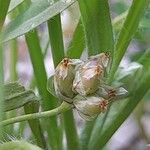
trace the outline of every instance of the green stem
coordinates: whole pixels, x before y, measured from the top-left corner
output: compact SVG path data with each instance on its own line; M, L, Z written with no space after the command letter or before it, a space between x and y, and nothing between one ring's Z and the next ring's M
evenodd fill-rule
M84 29L86 39L86 43L88 48L89 55L92 55L97 54L104 51L110 51L112 54L113 50L114 42L113 37L112 28L109 10L108 0L82 0L77 2L79 2L80 11L81 13L81 17Z
M79 143L77 134L75 122L73 114L71 110L68 112L63 113L64 126L67 140L67 149L70 150L79 150Z
M72 105L69 104L65 102L63 102L60 106L52 110L47 111L43 112L41 112L30 114L20 116L8 119L0 122L0 126L4 126L15 123L29 120L42 118L54 116L66 111L67 111L72 108Z
M0 44L0 121L2 120L3 112L3 104L4 98L3 91L4 93L3 88L4 81L3 76L3 71L4 73L3 68L3 46L4 45ZM1 9L0 18L0 42L2 38L1 36L1 32L6 16L10 2L10 0L5 0L7 1L1 0L0 1L0 11ZM2 127L0 127L0 140L2 136Z
M53 58L55 68L56 67L60 61L64 58L64 51L63 38L61 24L60 14L59 14L48 21L49 38L50 38L51 47ZM70 150L76 149L77 150L79 149L79 146L77 133L72 111L66 112L68 113L63 114L63 119L65 126L65 130L67 142L67 148Z
M4 97L3 92L3 81L4 83L3 78L3 51L1 43L0 45L0 122L2 120L3 112L3 106L2 108L3 104ZM0 140L2 136L2 127L0 127Z
M88 145L91 135L95 122L95 120L94 120L90 122L85 122L85 124L81 134L80 140L81 146L81 150L84 150L88 148Z
M60 15L56 15L56 16L49 20L48 21L49 39L50 38L51 49L54 63L55 66L59 65L58 64L62 59L63 57L64 59L64 47L63 40L62 31L61 24Z
M11 59L10 66L10 80L12 81L16 81L17 79L16 65L17 61L17 41L18 40L14 39L10 41L10 61Z
M33 67L34 73L36 80L39 92L42 98L42 107L44 110L44 111L52 109L56 106L56 102L54 99L47 90L47 77L45 68L44 64L44 60L41 48L39 42L38 34L37 33L35 29L34 31L30 32L26 35L26 40L28 47L29 52ZM57 133L58 131L56 117L52 117L48 119L44 121L44 123L46 130L48 134L48 140L49 144L53 150L57 149L58 144L56 139L57 137L56 131Z

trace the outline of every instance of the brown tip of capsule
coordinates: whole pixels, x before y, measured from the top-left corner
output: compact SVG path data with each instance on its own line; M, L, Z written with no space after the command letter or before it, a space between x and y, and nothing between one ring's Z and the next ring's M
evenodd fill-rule
M95 69L95 73L98 75L100 75L103 71L101 67L99 66L98 65Z
M100 100L99 106L103 113L105 110L107 110L108 104L109 104L108 100L104 100L104 98L101 102Z
M69 58L64 58L62 61L63 66L67 67L69 63Z
M109 58L110 56L110 52L105 52L105 56Z
M108 91L108 96L109 98L113 98L116 97L116 90L114 89L112 89Z

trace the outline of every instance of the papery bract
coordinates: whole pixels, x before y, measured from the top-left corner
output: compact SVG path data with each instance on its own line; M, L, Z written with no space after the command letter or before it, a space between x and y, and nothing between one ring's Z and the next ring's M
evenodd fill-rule
M75 79L73 83L73 90L81 95L87 95L92 94L98 90L98 86L99 88L101 78L104 76L104 71L105 67L107 67L109 59L109 57L107 53L101 53L95 56L91 56L88 61L87 61L82 65L81 65L76 73Z
M107 110L108 102L108 101L101 97L91 96L84 97L80 96L77 96L73 102L74 105L77 110L83 119L87 120L91 120L95 118L96 116L102 112L105 112Z
M125 88L121 87L116 87L105 85L101 85L99 88L99 89L96 93L100 96L108 100L108 99L111 100L118 100L124 98L128 95L128 92Z
M54 78L54 85L56 93L56 94L59 98L67 101L69 102L73 101L71 99L75 96L74 92L72 90L73 81L75 77L75 67L81 63L82 63L82 61L77 59L74 59L64 58L58 65L56 68Z

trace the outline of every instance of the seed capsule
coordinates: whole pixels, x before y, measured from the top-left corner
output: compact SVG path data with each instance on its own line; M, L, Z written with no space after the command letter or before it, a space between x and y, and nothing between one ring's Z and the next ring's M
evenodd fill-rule
M99 87L99 89L96 93L100 96L108 100L118 100L124 98L128 95L128 91L122 87L114 87L106 85L101 85L101 87Z
M87 95L92 94L97 91L100 84L100 81L103 76L104 76L104 72L105 66L106 68L109 60L109 57L107 53L100 53L99 55L93 56L90 57L89 60L82 65L80 67L76 73L74 82L73 83L73 91L80 94L81 95Z
M94 93L98 88L98 87L100 83L100 77L102 76L103 72L102 68L99 66L95 66L90 68L84 69L86 68L80 68L76 73L75 79L73 83L73 91L77 92L78 93L81 95L86 95Z
M104 52L106 53L101 53L97 55L93 56L92 56L88 59L90 60L88 64L86 65L90 66L94 66L92 65L97 66L98 65L99 67L99 65L103 67L103 69L107 67L108 65L108 61L109 63L110 56L108 52Z
M99 114L102 112L105 112L107 110L108 102L109 104L108 100L106 100L103 98L102 97L90 96L87 97L77 96L75 100L74 99L73 103L75 107L78 111L82 118L86 120L91 120L95 118Z
M59 98L67 101L69 102L73 101L71 99L75 96L74 92L72 90L73 81L75 76L75 67L81 63L83 62L77 59L74 59L64 58L58 65L56 68L54 78L54 86L56 93L56 94Z

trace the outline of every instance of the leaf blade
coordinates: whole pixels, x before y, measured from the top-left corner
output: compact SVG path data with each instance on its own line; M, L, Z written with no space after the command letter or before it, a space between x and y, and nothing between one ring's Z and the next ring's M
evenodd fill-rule
M33 29L42 23L46 21L62 11L75 2L75 0L71 0L71 2L66 3L62 1L55 2L52 6L50 2L41 0L36 0L32 2L28 9L24 12L23 12L18 16L11 22L6 27L3 31L3 37L2 41L5 42L19 36L24 34L29 31Z

